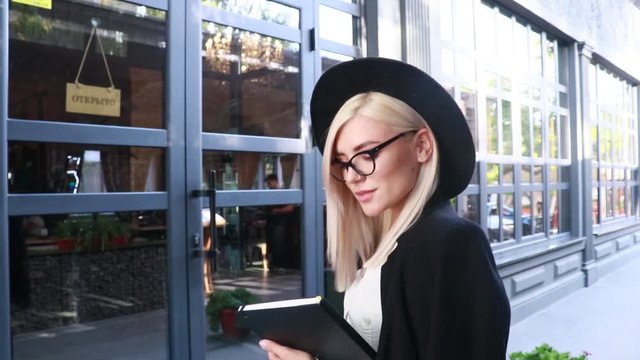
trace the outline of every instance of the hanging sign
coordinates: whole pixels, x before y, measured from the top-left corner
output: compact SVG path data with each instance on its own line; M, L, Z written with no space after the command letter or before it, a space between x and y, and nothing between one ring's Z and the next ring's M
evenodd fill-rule
M119 89L107 87L102 87L72 83L66 83L66 112L116 117L120 116L121 103L120 99L121 93Z
M38 7L50 10L52 9L52 0L12 0L12 2Z
M120 117L121 101L121 91L114 86L107 61L97 30L97 26L94 26L87 44L75 81L71 83L66 83L66 99L65 110L69 112L103 116ZM104 87L81 84L79 80L80 75L85 62L88 50L94 35L96 35L97 42L101 51L106 70L110 83L110 87Z

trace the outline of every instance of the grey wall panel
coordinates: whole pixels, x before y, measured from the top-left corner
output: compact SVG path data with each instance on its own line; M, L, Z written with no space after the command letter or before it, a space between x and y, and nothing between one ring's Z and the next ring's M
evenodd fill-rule
M203 150L225 151L232 151L237 150L259 152L284 153L295 154L301 154L305 152L305 145L303 140L297 139L279 139L278 141L269 138L256 136L245 136L225 134L202 133L202 146Z
M616 240L616 245L617 251L620 251L625 249L633 245L634 241L634 236L632 235L626 235L628 236L623 236L623 237Z
M554 273L555 277L559 277L568 273L579 269L581 265L581 255L578 253L565 258L558 260L554 262Z
M216 198L217 207L240 206L257 206L283 204L300 204L303 200L303 194L302 190L264 190L260 191L244 190L239 190L235 191L217 191ZM208 208L209 206L208 198L202 198L202 207Z
M636 232L634 235L635 244L636 243L640 243L640 232Z
M546 273L544 267L540 267L518 274L512 277L511 280L513 284L513 294L517 294L534 287L540 285L544 283Z
M614 251L615 250L613 242L608 242L599 245L595 247L595 256L596 260L600 260L605 257L611 255Z

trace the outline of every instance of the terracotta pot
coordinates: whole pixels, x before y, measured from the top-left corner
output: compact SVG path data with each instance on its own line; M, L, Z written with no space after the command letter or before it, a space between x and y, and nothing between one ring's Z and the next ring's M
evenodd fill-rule
M72 238L61 238L57 239L57 246L59 250L64 251L71 251L75 250L76 246L76 239Z
M249 334L249 330L238 327L236 323L236 311L237 310L233 309L226 308L221 310L219 314L223 335L227 337L240 339L245 338Z
M128 237L124 236L119 236L115 237L111 237L110 240L111 245L115 247L120 247L127 246L128 244Z

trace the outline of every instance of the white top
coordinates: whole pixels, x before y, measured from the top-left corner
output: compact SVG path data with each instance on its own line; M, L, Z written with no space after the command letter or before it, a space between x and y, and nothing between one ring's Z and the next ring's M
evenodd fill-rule
M365 268L358 271L358 277L354 283L346 290L344 298L344 319L370 344L373 349L377 351L382 321L380 284L381 266L370 268ZM363 269L366 269L363 276L362 273Z

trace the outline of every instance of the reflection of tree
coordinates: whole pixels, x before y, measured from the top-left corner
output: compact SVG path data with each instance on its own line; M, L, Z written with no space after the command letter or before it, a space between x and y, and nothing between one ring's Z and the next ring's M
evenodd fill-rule
M208 6L259 19L264 20L278 24L283 25L293 26L297 24L297 18L298 12L294 9L283 5L268 1L260 0L200 0L203 5Z
M53 26L52 20L43 18L37 9L33 7L12 3L12 11L18 13L14 20L10 22L11 34L16 38L22 40L29 40L40 39L46 36L51 30Z

